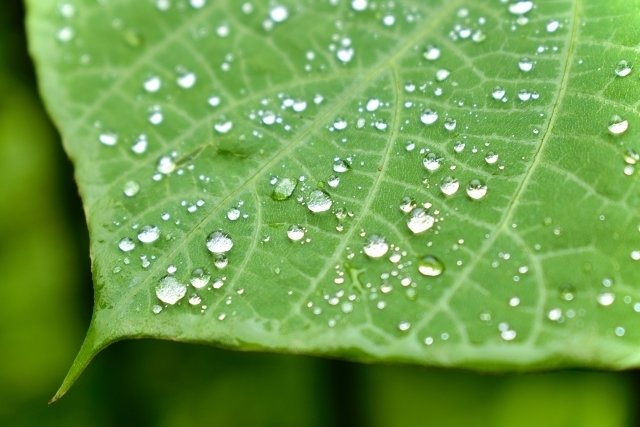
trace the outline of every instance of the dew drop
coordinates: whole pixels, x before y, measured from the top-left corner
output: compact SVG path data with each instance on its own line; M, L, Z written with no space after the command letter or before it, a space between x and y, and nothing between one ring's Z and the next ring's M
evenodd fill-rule
M206 241L206 246L209 251L215 254L222 254L230 251L234 244L231 238L228 234L223 232L219 230L220 231L216 231L209 235Z
M495 100L499 100L503 99L506 93L506 90L501 86L498 86L494 87L491 93L491 95Z
M441 161L442 159L438 157L435 153L431 152L424 157L423 162L423 166L429 171L435 171L440 168Z
M444 122L444 126L445 130L450 131L451 131L455 130L457 123L458 122L454 119L449 117L447 118L446 118Z
M372 258L378 258L383 256L388 252L389 246L384 237L383 237L374 234L369 236L366 243L363 248L364 253L368 256Z
M404 321L400 321L398 325L398 329L403 332L407 331L409 330L411 326L410 322L403 320Z
M202 298L196 294L194 293L192 294L191 294L188 300L189 304L193 306L199 305L202 301Z
M441 82L447 79L450 75L450 71L445 69L440 69L436 71L436 81Z
M207 101L208 103L211 107L215 107L219 106L221 102L221 98L220 97L216 95L213 95L209 97Z
M620 77L624 77L628 76L631 72L632 71L632 67L628 64L626 60L620 60L615 69L615 74Z
M161 79L157 76L151 76L144 80L143 85L144 90L151 93L156 92L161 88Z
M486 164L494 164L498 161L499 155L496 153L492 151L488 151L485 157Z
M277 5L270 9L269 14L270 19L274 22L279 23L283 22L287 19L289 15L288 10L285 6L281 5Z
M225 121L221 121L215 124L214 128L217 132L221 134L225 134L229 132L232 128L233 126L233 122L229 120Z
M155 226L149 225L144 225L141 229L137 236L138 240L143 243L150 243L154 242L159 239L161 233L159 228Z
M58 31L58 32L56 36L59 41L63 43L65 43L71 41L75 35L75 30L71 27L67 26L62 28Z
M352 168L351 167L347 161L338 158L334 160L333 169L333 171L337 173L344 173L350 170Z
M416 204L415 200L414 200L410 197L404 197L401 201L399 207L400 210L406 213L410 212L415 208Z
M571 285L565 284L566 285L562 285L559 289L559 298L565 301L570 301L574 300L575 296L575 290Z
M146 135L142 134L141 134L136 141L132 146L131 149L134 153L138 154L142 154L145 153L148 147L148 141Z
M596 300L600 305L604 306L608 306L612 304L614 302L615 298L615 294L611 293L601 293L603 294L599 294L596 296Z
M521 59L518 63L518 67L521 71L525 72L529 72L532 70L533 66L533 61L526 57Z
M195 73L191 72L184 72L178 76L177 80L176 80L178 85L182 88L186 89L190 88L194 86L196 82L196 77Z
M301 227L298 225L291 225L287 231L287 234L288 238L292 241L298 241L305 237L305 230Z
M297 179L287 178L283 178L278 181L274 187L272 194L272 199L278 201L286 200L291 197L298 183Z
M346 120L342 118L337 118L339 119L336 119L333 125L333 127L337 130L342 130L346 129L347 125L347 121Z
M241 213L239 209L235 207L233 207L228 210L226 215L229 220L234 221L238 219L240 217Z
M225 268L228 264L228 259L226 255L222 254L216 254L214 257L214 266L219 269Z
M354 56L355 52L353 48L349 46L350 47L342 47L336 51L336 56L341 62L346 63L350 62Z
M437 112L430 109L425 109L422 113L420 119L423 124L430 125L434 123L438 118L438 114Z
M128 197L132 197L139 193L139 189L140 191L140 186L137 182L133 181L127 181L124 186L123 193Z
M432 45L428 45L423 51L423 55L427 60L432 61L436 60L440 57L441 53L440 49L437 47Z
M197 267L192 273L190 280L191 285L195 288L203 288L209 283L211 276L202 269Z
M552 308L547 314L548 319L552 321L558 321L562 316L562 310L559 308Z
M553 19L549 21L546 26L546 31L550 33L552 33L556 31L559 27L560 25L559 21Z
M522 15L527 13L533 9L534 5L533 1L526 0L517 1L512 3L508 6L508 9L511 14L518 15Z
M333 202L330 196L325 192L321 190L313 190L309 196L307 200L307 208L312 212L316 213L323 212L329 210Z
M100 134L98 138L101 143L107 146L112 146L116 145L118 140L118 136L116 133L112 132L105 132Z
M158 305L154 305L152 308L152 312L155 314L159 314L163 309L162 306Z
M459 187L459 182L454 178L449 176L444 178L440 186L440 189L442 193L449 196L454 194L458 191Z
M277 117L275 113L271 111L267 110L268 111L265 111L262 117L262 123L268 126L273 125L276 121Z
M174 159L170 156L163 156L158 159L157 168L156 166L157 171L163 174L167 175L174 171L176 167Z
M445 268L444 264L440 260L434 256L430 255L426 255L419 261L418 268L419 273L425 276L434 277L440 276L444 272Z
M408 220L407 225L411 232L415 234L421 233L429 229L433 226L435 221L434 217L429 214L422 208L417 208L412 211Z
M609 132L614 135L618 135L624 133L628 128L628 120L623 120L620 116L616 115L611 118L610 123L608 127Z
M185 296L187 289L186 285L181 283L173 276L169 275L160 279L158 284L155 289L156 295L161 301L172 306Z
M127 237L125 237L120 240L118 244L119 249L123 251L124 252L128 252L132 251L135 247L135 242L131 239Z
M515 331L511 329L505 329L505 330L501 332L501 338L506 341L510 341L516 338L516 331Z
M380 105L380 101L377 99L373 98L368 100L365 107L367 111L372 112L376 111L379 107Z
M487 192L487 186L478 179L474 179L469 182L466 191L469 197L476 200L481 198L485 196Z

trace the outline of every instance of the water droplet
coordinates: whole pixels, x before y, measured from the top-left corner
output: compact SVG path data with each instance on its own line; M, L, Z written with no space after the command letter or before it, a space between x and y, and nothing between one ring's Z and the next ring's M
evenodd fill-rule
M560 286L559 293L559 298L565 301L572 301L575 297L575 290L571 285L567 284Z
M150 243L155 242L159 238L161 233L159 228L155 226L149 225L144 225L141 229L137 236L138 240L143 243Z
M142 154L145 153L148 147L148 141L146 135L142 134L141 134L136 141L132 146L131 149L134 153L138 154Z
M206 246L209 251L215 254L220 254L228 252L233 247L234 243L229 235L219 230L220 231L216 231L209 235L206 241Z
M214 266L219 269L225 268L228 264L228 259L226 255L222 254L216 254L214 257Z
M276 23L280 23L284 21L288 18L289 15L288 10L285 6L281 5L275 5L269 12L269 16L272 21Z
M233 126L233 122L229 120L225 121L221 121L215 124L214 128L217 132L221 134L225 134L229 132L232 128Z
M525 102L531 99L531 95L533 95L526 89L521 89L518 93L518 97L521 101Z
M337 118L339 119L336 119L333 125L333 127L337 130L342 130L346 129L347 125L347 121L346 120L342 118Z
M496 153L492 151L488 151L485 157L486 164L493 164L497 162L499 157L500 156Z
M76 10L74 5L67 3L63 4L61 4L58 8L58 10L60 14L63 18L72 18L75 14Z
M547 315L548 319L552 321L558 321L562 316L562 310L559 308L554 308L550 310Z
M189 3L193 8L198 9L202 8L206 4L206 0L189 0Z
M459 187L459 182L454 178L449 176L444 178L440 186L442 193L449 196L454 194L458 191Z
M115 146L118 140L118 136L116 133L112 132L105 132L100 134L98 138L101 143L107 146Z
M401 201L399 207L400 210L406 213L410 212L415 208L416 204L415 200L410 197L404 197Z
M124 188L124 194L128 197L132 197L136 195L139 191L140 190L140 186L137 182L133 181L129 181L125 183Z
M144 90L148 92L157 92L161 87L161 79L157 76L151 76L144 80L143 85Z
M399 322L398 327L399 330L404 332L410 329L411 325L409 321L404 320Z
M217 35L222 38L228 37L230 33L230 28L228 25L224 24L217 27L216 32Z
M171 156L163 156L158 159L157 168L156 166L157 171L163 174L167 175L174 171L176 167L174 160Z
M380 105L380 101L377 99L373 98L368 100L365 107L367 111L372 112L376 111L379 107Z
M195 73L191 72L183 72L178 76L177 81L176 79L178 85L183 88L186 89L190 88L194 86L196 82L196 77Z
M333 168L334 172L341 173L348 172L351 168L351 167L347 161L338 158L334 160Z
M620 327L620 326L615 328L615 332L616 336L620 337L624 336L625 332L626 332L624 327Z
M323 212L329 210L333 202L330 196L325 192L321 190L312 191L307 200L307 208L312 212L316 213Z
M449 117L445 119L444 123L444 127L447 131L451 131L455 130L457 123L458 122L454 119Z
M268 111L265 111L262 117L262 123L268 126L273 125L276 121L277 117L275 113L271 111L267 110Z
M358 11L364 11L368 6L368 0L352 0L351 2L351 6L353 10Z
M210 96L207 101L208 103L211 107L215 107L219 106L221 102L221 98L219 96L215 95L211 96Z
M191 285L195 288L203 288L209 283L211 276L202 269L197 267L192 273L190 280Z
M303 112L307 107L307 102L303 100L297 100L293 102L292 109L296 112Z
M127 237L126 237L124 238L123 238L119 241L118 246L123 252L128 252L132 251L135 247L135 242L131 239Z
M185 296L187 289L186 285L181 283L173 276L169 275L160 279L158 284L155 289L156 295L161 301L172 306Z
M229 220L234 221L236 220L240 217L241 213L239 209L235 207L233 207L228 210L227 215L226 215Z
M68 42L72 40L75 34L75 32L73 28L68 26L61 28L58 32L56 36L59 41L63 43L64 43Z
M417 208L412 211L408 220L407 223L408 228L415 234L421 233L429 229L433 226L435 221L434 217L428 214L425 210L421 208Z
M342 312L346 314L351 313L353 310L353 304L350 302L344 302L341 307Z
M631 72L632 71L632 67L628 64L626 60L620 60L615 69L615 74L620 77L624 77L628 76Z
M524 58L523 58L518 62L518 66L521 71L525 72L529 72L532 70L533 66L533 61L526 57Z
M194 293L192 294L191 294L188 300L189 304L193 306L199 305L202 301L201 297Z
M454 143L454 151L457 153L461 153L464 149L465 147L465 143L461 141L458 141Z
M423 55L427 60L432 61L436 60L440 57L441 53L440 49L437 47L432 45L428 45L424 50Z
M620 116L616 115L611 118L610 124L608 127L609 132L614 135L618 135L624 133L628 128L628 120L623 120Z
M491 95L495 100L499 100L503 99L506 93L506 90L501 86L498 86L494 87L491 93Z
M332 188L337 188L340 182L340 178L338 176L332 175L332 177L331 175L327 181L327 184Z
M603 294L598 294L596 297L597 302L601 305L604 306L608 306L612 304L614 302L615 298L615 294L611 293L601 293Z
M634 250L636 251L632 251L630 255L632 260L637 261L639 261L640 259L640 250Z
M438 157L435 153L431 152L424 157L423 162L423 166L429 171L436 171L440 166L441 161L442 159Z
M556 31L559 27L560 25L559 21L553 19L549 21L546 26L546 31L550 33L552 33Z
M422 113L420 118L421 122L427 125L430 125L434 123L438 118L438 114L437 112L430 109L425 109Z
M159 314L162 310L163 309L162 306L158 305L154 305L152 308L152 312L155 314Z
M516 335L517 335L515 330L509 329L505 329L505 330L501 332L501 338L506 341L510 341L514 339L515 339Z
M149 111L148 122L154 125L158 125L163 122L164 117L160 107L158 106L153 106Z
M425 255L419 262L418 266L418 270L422 275L431 277L435 277L440 276L444 272L445 268L444 264L440 260L434 256L430 255Z
M472 179L469 183L466 189L468 196L473 199L479 199L485 196L487 192L487 186L478 179Z
M298 225L291 225L287 231L287 235L290 240L293 241L298 241L302 239L305 235L305 230L301 227Z
M527 13L533 9L534 5L532 1L525 0L521 0L510 4L508 7L509 13L516 15L522 15Z
M342 47L336 51L336 56L341 62L346 63L350 62L354 56L355 52L353 48L349 46L350 47Z
M450 71L449 71L445 69L440 69L436 71L436 80L439 82L441 82L447 79L450 75Z
M384 237L373 234L367 239L367 243L364 245L363 250L366 255L372 258L378 258L384 256L387 252L390 246L386 242Z
M286 200L291 197L298 183L297 179L288 178L284 178L279 180L274 187L272 194L272 199L278 201Z

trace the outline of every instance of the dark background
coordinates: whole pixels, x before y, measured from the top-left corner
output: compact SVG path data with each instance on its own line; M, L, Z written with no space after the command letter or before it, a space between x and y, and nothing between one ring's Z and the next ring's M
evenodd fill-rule
M87 231L71 165L61 148L59 137L39 101L32 64L28 56L24 31L24 10L20 0L4 0L0 11L0 426L204 426L406 426L427 425L450 426L639 426L636 405L640 377L637 372L610 373L569 371L521 375L488 375L405 366L364 365L317 358L226 351L210 347L147 340L119 342L100 354L63 399L51 406L47 405L75 356L89 323L93 301Z

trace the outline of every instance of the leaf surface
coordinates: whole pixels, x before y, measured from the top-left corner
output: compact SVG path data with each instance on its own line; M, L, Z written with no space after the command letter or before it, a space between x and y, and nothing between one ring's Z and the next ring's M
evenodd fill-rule
M85 343L57 397L65 392L96 352L118 339L147 337L214 344L225 347L345 357L365 361L402 361L420 364L506 370L572 366L619 368L639 365L640 194L635 164L640 150L637 64L640 25L639 1L401 1L389 3L358 0L285 2L79 0L69 5L52 0L29 0L29 31L43 94L75 165L91 233L95 299L94 315Z

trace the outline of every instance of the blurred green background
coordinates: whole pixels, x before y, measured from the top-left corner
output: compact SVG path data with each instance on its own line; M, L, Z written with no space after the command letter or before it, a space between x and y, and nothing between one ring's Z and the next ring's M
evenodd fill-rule
M468 372L435 370L408 366L370 366L316 358L232 352L208 347L156 341L129 341L116 344L99 355L68 394L54 405L47 406L78 350L91 315L92 297L87 232L69 161L63 153L59 139L38 98L33 69L27 53L23 25L24 9L19 0L4 0L0 18L0 278L0 426L275 426L472 426L639 426L636 405L640 383L638 372L610 373L588 372L562 372L527 375L482 375Z

